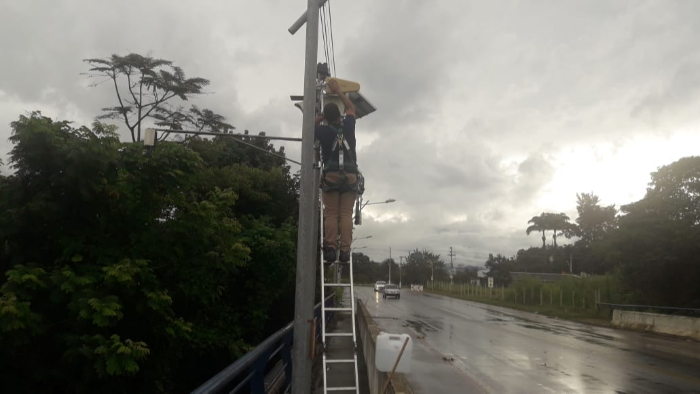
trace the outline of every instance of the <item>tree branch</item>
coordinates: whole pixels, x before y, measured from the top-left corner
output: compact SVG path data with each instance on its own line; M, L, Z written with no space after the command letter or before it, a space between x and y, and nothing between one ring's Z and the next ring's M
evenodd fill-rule
M166 91L166 93L159 102L157 102L150 108L146 114L141 117L139 117L139 124L144 119L149 116L152 111L159 105L173 97L177 95L173 93L172 95L168 97Z
M114 83L115 88L119 103L122 109L126 108L124 107L118 87L116 76L116 70L112 69L110 77L111 77ZM136 142L133 128L129 123L128 117L126 111L122 111L125 123L130 130L132 138L132 142Z
M142 91L143 83L143 74L142 74L139 86L139 99L141 100L139 103L139 111L138 116L140 117L142 109L141 103L143 102L143 95ZM141 128L140 121L139 122L139 129L138 133L140 137L140 132Z
M129 91L134 101L134 105L136 105L140 106L140 102L139 101L135 95L132 88L132 85L130 77L130 73L126 73L128 85L129 87Z

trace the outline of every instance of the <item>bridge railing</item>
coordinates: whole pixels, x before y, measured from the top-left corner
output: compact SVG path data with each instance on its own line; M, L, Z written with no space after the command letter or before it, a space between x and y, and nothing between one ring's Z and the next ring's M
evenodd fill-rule
M293 343L293 323L290 323L266 339L256 347L193 391L194 394L231 393L241 393L264 394L268 392L265 386L265 378L270 369L281 360L281 372L273 379L276 387L281 388L278 392L285 392L291 383L292 375L292 366L291 351ZM321 316L321 302L315 306L314 313L317 322L315 336L319 339L321 326L320 320ZM332 307L334 303L334 294L325 299L326 307ZM332 318L332 313L327 313L326 319Z

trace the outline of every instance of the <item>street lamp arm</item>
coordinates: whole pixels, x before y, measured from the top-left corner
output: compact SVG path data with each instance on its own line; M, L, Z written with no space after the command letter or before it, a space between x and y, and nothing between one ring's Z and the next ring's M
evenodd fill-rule
M369 200L362 205L360 209L361 209L368 205L382 204L386 204L395 202L396 200L392 198L391 198L384 201L378 202L370 202Z
M352 239L352 243L353 242L357 240L369 239L372 238L372 235L368 235L370 236L362 237L357 237Z

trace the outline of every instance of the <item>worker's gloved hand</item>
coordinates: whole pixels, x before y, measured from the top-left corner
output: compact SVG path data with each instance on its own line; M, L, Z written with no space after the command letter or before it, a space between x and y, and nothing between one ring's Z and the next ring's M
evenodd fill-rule
M333 79L331 79L328 83L327 85L332 93L336 94L340 94L341 92L339 84L338 84L337 80Z

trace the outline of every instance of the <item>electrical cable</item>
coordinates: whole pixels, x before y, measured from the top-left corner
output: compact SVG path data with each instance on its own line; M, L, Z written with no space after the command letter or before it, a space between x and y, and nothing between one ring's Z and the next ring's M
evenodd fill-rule
M328 40L327 25L325 17L325 5L319 9L319 13L321 25L321 30L322 38L324 46L324 53L326 62L329 66L329 73L330 71L330 60L328 44Z
M330 0L328 0L328 13L330 36L331 46L331 50L333 65L333 74L337 77L336 61L335 60L334 50L335 46L334 45L333 32L332 15L331 8L331 4Z

